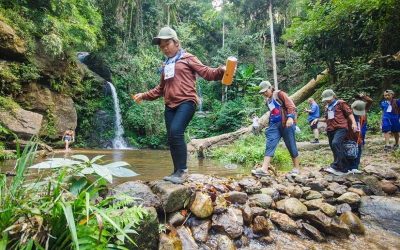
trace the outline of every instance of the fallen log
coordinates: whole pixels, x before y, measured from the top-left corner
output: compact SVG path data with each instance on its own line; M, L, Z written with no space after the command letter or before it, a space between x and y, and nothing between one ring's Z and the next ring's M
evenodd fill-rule
M233 132L227 133L221 135L200 139L192 139L188 144L188 152L192 153L197 152L198 157L204 157L204 151L214 146L226 145L231 143L243 135L251 133L252 129L252 125L245 127L243 127ZM319 88L319 83L329 74L327 69L322 72L314 79L310 80L307 84L297 91L292 95L290 97L294 102L297 105L301 103L314 94L316 89ZM261 129L266 127L268 122L270 114L268 110L259 120L259 124Z

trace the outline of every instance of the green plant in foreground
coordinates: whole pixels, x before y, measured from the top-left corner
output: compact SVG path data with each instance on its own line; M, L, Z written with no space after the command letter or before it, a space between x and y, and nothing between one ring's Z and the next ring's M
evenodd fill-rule
M137 233L134 228L146 217L147 213L142 207L127 207L132 202L132 198L126 197L116 197L110 196L104 198L101 194L106 191L105 180L112 182L112 176L124 176L136 174L123 166L129 165L124 162L119 162L101 165L95 163L103 156L97 156L90 160L84 155L75 155L73 159L54 158L46 162L31 166L36 152L37 144L31 141L17 161L16 168L16 176L9 180L4 174L0 174L0 233L0 249L127 249L127 244L136 245L129 235ZM45 176L32 180L25 180L26 171L29 166L41 169L47 169ZM95 174L95 178L89 178L90 174Z

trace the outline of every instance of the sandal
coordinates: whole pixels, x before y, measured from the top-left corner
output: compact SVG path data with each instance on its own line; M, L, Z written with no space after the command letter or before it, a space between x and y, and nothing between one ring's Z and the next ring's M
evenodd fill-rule
M263 168L259 168L255 169L251 171L253 175L260 176L269 176L269 174L263 170L261 169Z

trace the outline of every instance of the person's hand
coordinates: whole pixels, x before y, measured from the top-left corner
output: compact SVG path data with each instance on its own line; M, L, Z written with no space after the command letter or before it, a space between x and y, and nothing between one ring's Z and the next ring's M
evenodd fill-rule
M138 93L134 95L132 95L132 99L137 103L140 104L143 99L142 100L143 94L144 93Z
M311 125L315 125L318 121L318 119L314 119L311 123Z
M357 125L354 123L352 123L351 127L354 132L358 131L357 130Z
M293 118L289 117L286 122L286 127L289 127L293 125L294 123Z

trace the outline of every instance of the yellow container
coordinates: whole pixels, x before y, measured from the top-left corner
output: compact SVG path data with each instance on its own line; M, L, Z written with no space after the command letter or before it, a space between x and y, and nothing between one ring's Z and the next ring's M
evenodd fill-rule
M228 57L228 58L226 62L226 69L221 82L225 85L231 85L233 81L233 76L234 78L235 71L237 64L237 58L233 57Z

